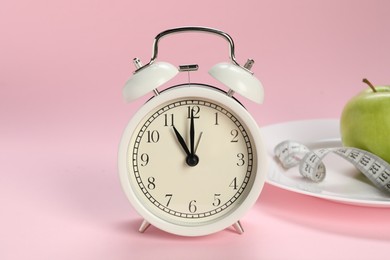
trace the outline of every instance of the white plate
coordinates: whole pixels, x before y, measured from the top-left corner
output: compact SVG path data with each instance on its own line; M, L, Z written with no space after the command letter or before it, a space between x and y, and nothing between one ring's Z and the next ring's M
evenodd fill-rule
M316 120L295 121L272 125L262 128L262 132L267 148L267 152L270 158L270 169L268 173L266 182L283 189L303 194L342 203L364 206L381 207L390 207L390 195L383 192L378 189L362 174L351 164L338 156L330 153L324 160L325 165L327 169L327 174L324 180L318 184L305 179L300 175L297 167L286 170L279 164L274 156L274 147L279 143L285 140L293 140L304 144L312 149L341 146L339 131L339 121L335 119L318 119Z

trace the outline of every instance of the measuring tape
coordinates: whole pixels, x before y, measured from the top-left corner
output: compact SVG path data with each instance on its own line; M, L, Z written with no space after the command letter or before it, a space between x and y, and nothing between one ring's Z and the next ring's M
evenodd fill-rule
M326 177L326 167L322 161L325 156L331 152L336 154L350 162L370 180L374 184L380 189L390 193L390 164L379 157L369 152L360 149L348 147L324 148L313 150L311 150L304 145L296 142L287 140L280 143L274 148L274 153L281 163L283 167L287 169L299 165L299 171L302 176L316 182L320 182Z

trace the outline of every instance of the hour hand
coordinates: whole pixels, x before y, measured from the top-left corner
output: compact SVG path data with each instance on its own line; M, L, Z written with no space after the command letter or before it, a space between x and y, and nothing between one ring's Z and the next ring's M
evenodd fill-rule
M185 160L188 166L194 167L195 166L199 163L199 157L196 155L191 153L188 148L183 138L174 126L173 127L174 131L177 139L180 144L185 152L187 156L186 155L186 160ZM191 149L193 149L192 147Z
M185 152L186 152L187 156L190 156L191 154L185 142L185 141L174 125L173 124L173 129L177 139L180 144Z

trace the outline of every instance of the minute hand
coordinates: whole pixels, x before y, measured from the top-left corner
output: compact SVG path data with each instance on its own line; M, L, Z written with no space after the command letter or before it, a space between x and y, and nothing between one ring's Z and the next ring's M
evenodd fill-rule
M194 146L195 148L194 141L195 137L194 116L193 110L192 109L190 124L190 144L191 154L192 156L196 154L195 153Z

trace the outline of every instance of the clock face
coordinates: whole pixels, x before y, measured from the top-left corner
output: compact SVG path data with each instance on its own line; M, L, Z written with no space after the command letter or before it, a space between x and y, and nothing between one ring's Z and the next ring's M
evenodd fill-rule
M140 203L152 214L170 223L185 226L197 226L216 221L234 211L246 198L253 185L256 176L257 162L256 148L250 131L239 116L229 108L218 102L205 98L184 97L170 100L153 108L141 118L133 133L127 146L126 164L128 180L135 195Z
M259 146L259 141L253 133L257 125L247 118L248 113L239 103L227 96L214 90L201 95L178 95L187 91L177 91L174 99L170 98L151 104L154 100L149 101L144 108L142 113L137 114L132 127L126 128L120 151L120 168L122 185L139 213L152 224L164 223L161 228L167 231L173 231L168 225L188 228L214 225L220 222L220 230L223 225L230 225L239 220L231 217L240 210L240 214L256 201L264 182L264 177L258 178L258 163L264 164L264 159L258 158ZM174 233L187 235L186 231ZM243 209L237 210L244 204L248 204ZM220 95L224 95L222 99L214 98ZM202 230L202 234L210 232ZM159 100L159 96L153 98ZM229 219L225 224L221 223Z

